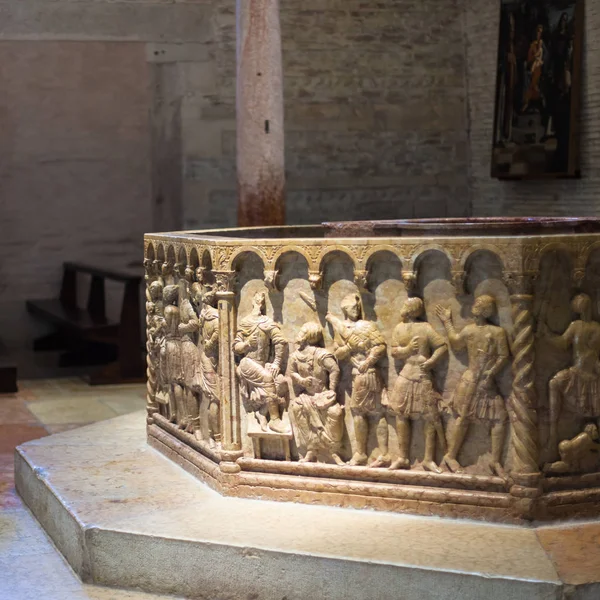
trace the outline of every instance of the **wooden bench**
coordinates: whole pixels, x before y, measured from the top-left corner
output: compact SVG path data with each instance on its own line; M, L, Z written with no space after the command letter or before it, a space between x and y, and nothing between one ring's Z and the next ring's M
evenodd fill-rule
M15 393L17 390L17 365L15 360L11 356L7 349L0 339L0 394L11 393Z
M140 302L140 287L143 276L137 271L119 271L77 262L64 262L63 267L63 277L59 299L27 300L26 305L29 313L55 326L55 332L34 341L34 351L59 350L71 350L61 356L60 366L85 365L107 363L100 371L90 373L91 385L143 381L145 372L142 353ZM106 303L105 280L117 281L125 285L119 321L110 321L106 315ZM79 273L91 275L91 281L86 308L78 306L78 277Z

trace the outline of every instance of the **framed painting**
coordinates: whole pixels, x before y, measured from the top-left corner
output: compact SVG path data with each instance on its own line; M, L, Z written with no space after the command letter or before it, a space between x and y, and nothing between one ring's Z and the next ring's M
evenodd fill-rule
M492 156L492 177L514 179L560 177L576 177L580 176L579 155L579 123L581 72L581 52L583 37L583 0L502 0L498 53L494 132Z

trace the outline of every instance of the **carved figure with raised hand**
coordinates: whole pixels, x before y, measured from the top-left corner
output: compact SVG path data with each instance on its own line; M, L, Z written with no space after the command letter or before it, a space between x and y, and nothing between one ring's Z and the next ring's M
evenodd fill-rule
M441 396L434 387L432 369L447 352L447 344L443 337L438 334L428 322L420 320L425 312L423 302L420 298L412 297L406 301L401 311L401 323L394 329L392 345L392 356L405 362L389 395L388 411L395 416L400 453L398 458L391 464L390 469L410 469L411 421L420 419L424 420L425 450L422 465L425 470L440 473L441 469L435 462L436 436L445 450L445 438L440 413Z
M451 347L455 350L467 349L468 357L468 368L463 374L453 393L451 407L457 416L453 432L450 438L448 451L444 458L444 463L452 472L463 472L457 458L472 421L487 421L491 423L492 459L490 465L491 470L499 475L505 474L501 461L508 416L504 400L498 390L495 378L508 361L510 353L506 333L502 328L489 323L489 319L495 314L496 308L495 300L490 295L481 295L474 301L472 312L475 322L467 325L459 332L456 331L452 321L451 309L438 305L436 311L446 329Z
M198 301L202 303L202 308L199 315L199 336L198 340L199 358L199 364L195 376L195 382L202 394L204 401L208 402L208 426L210 443L221 443L220 410L218 365L219 357L219 318L217 304L216 290L212 286L208 286L202 295L200 284L196 283L192 286L193 292Z
M573 311L579 318L572 322L562 336L555 336L550 338L564 350L571 349L573 360L572 366L557 373L551 380L549 386L549 396L551 428L549 446L555 449L558 442L558 420L562 409L567 408L579 419L600 419L600 324L592 319L592 302L587 294L579 294L572 300L571 307Z
M167 285L163 290L164 308L164 337L161 344L160 359L161 382L168 394L169 400L169 418L171 422L180 423L186 412L183 402L183 395L184 373L181 348L181 339L178 327L180 323L180 312L177 305L179 289L177 285Z
M544 467L544 473L550 474L584 473L597 469L600 457L600 448L598 428L593 422L585 426L584 431L571 440L563 440L558 446L560 456L560 460L552 463L547 463Z
M297 348L290 359L290 370L295 396L291 403L290 408L299 446L306 447L306 453L299 462L316 462L321 454L328 454L338 466L344 464L338 453L343 434L343 408L337 403L336 390L340 376L340 370L334 355L323 348L323 334L320 325L316 323L307 323L300 330L296 339Z
M239 322L237 334L234 343L234 352L242 357L237 372L240 383L240 391L247 411L254 413L263 431L269 429L282 434L286 429L280 414L281 401L277 393L277 379L279 375L285 349L287 343L278 324L265 314L266 306L265 292L259 292L254 295L251 312ZM271 354L275 354L272 362L268 362Z
M363 319L361 300L359 294L349 294L342 300L341 305L344 316L343 320L329 313L325 316L341 341L335 350L336 359L349 361L352 367L352 387L350 406L353 418L355 438L355 452L348 465L366 465L368 460L367 445L369 430L372 422L376 427L377 441L380 454L371 464L372 467L388 467L391 463L388 451L388 436L387 423L384 413L384 407L387 403L386 392L378 364L386 353L386 342L374 323Z

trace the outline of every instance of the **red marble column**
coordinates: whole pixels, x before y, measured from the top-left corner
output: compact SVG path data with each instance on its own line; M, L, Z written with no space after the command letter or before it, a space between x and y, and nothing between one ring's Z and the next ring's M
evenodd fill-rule
M237 127L238 225L245 226L278 225L285 223L285 195L283 88L281 37L279 15L279 0L237 0L237 97L236 101Z

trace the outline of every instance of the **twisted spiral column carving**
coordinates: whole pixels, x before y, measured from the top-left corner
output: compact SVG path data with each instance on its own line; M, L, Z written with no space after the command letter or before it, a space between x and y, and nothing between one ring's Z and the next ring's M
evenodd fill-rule
M530 474L539 472L539 443L537 409L537 396L535 386L535 350L534 319L532 312L533 296L531 292L533 277L525 275L511 275L505 278L510 294L514 326L512 345L513 363L512 361L513 382L509 405L512 425L511 442L513 450L513 473Z
M514 451L514 461L513 470L522 473L536 473L539 469L539 447L537 414L536 410L537 398L535 387L535 374L534 370L535 352L534 320L531 310L532 296L512 296L514 332L513 347L513 385L510 400L510 405L513 418L511 440Z

